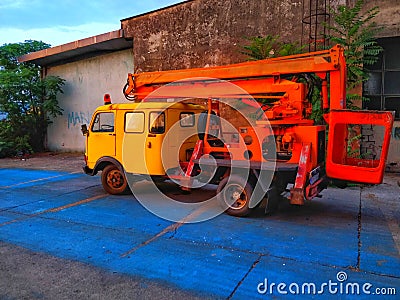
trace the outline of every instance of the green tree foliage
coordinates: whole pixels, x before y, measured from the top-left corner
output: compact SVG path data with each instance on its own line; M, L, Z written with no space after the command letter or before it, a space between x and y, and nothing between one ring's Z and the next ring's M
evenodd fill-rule
M24 43L6 44L0 47L0 66L4 66L0 72L0 111L6 114L6 119L0 121L0 156L12 155L34 151L43 151L47 127L51 123L50 118L62 115L62 110L59 105L57 99L57 94L62 92L62 88L64 80L55 76L51 76L41 77L41 68L30 63L19 63L17 59L18 57L27 53L37 51L48 48L50 45L37 41L25 41Z
M333 21L330 26L324 25L329 29L331 33L328 37L331 43L342 45L344 48L347 66L347 90L350 91L361 84L364 81L368 80L368 73L367 69L368 65L372 65L377 62L379 54L383 49L376 42L375 36L382 29L373 21L379 12L379 7L374 7L366 11L363 9L365 0L357 0L353 7L343 6L339 6L335 9L331 8L331 14ZM347 102L351 106L354 100L361 99L359 95L348 93Z
M281 42L278 36L267 35L263 37L254 37L248 38L249 44L242 46L243 50L240 52L245 55L246 55L249 61L265 59L304 53L306 47L302 46L297 43ZM298 80L302 82L307 82L310 89L308 95L312 104L312 110L311 119L312 119L318 122L322 120L323 116L321 104L320 87L321 83L319 78L310 74L307 76L302 77ZM265 99L258 99L261 103L267 104L269 100Z
M239 52L247 56L248 60L258 60L296 54L303 52L304 46L301 46L297 43L280 42L279 36L267 35L263 37L260 36L247 38L250 44L242 46L243 49Z

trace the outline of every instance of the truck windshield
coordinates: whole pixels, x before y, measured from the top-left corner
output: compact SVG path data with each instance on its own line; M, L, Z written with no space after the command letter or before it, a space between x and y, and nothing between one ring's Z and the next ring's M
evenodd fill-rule
M92 132L113 132L114 130L114 113L110 112L106 112L104 113L98 113L96 116L92 126Z

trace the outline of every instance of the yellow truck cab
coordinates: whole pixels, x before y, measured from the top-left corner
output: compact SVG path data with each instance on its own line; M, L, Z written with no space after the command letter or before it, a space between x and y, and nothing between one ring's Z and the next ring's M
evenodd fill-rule
M130 190L126 179L125 172L136 175L143 175L162 178L166 176L168 169L179 168L179 164L189 160L197 139L197 123L199 114L204 111L204 107L199 105L184 103L152 102L129 103L123 104L114 104L109 103L99 107L95 111L89 126L82 125L82 132L86 137L85 150L85 163L84 170L86 174L95 175L102 170L101 180L104 190L111 194L121 194Z

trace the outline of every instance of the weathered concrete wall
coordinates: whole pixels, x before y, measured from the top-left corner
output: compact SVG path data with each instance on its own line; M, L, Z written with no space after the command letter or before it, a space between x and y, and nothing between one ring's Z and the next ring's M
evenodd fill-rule
M316 0L228 0L224 1L212 0L192 0L173 7L121 21L126 36L134 39L134 53L135 71L140 72L201 67L234 63L243 61L247 58L240 53L241 47L247 43L245 37L272 35L279 35L283 41L294 42L300 42L306 38L307 30L306 26L302 28L302 19L308 15L307 5L315 6ZM379 13L375 21L383 28L378 37L400 36L400 0L365 0L364 9L367 11L375 6L379 6ZM400 127L397 121L394 127L388 159L388 163L399 163L400 143L399 133ZM331 6L344 5L353 6L356 0L332 0L326 2ZM306 9L303 12L303 3Z
M167 9L128 19L122 21L122 27L126 37L134 39L134 60L137 71L151 71L201 67L233 63L245 60L244 56L240 54L241 49L240 45L245 45L245 37L273 34L279 34L284 41L301 41L302 0L294 0L232 0L228 1L210 0L194 0Z
M48 69L47 74L60 76L66 80L64 88L64 94L59 95L58 100L63 110L63 115L54 119L52 124L48 128L47 146L49 150L56 151L84 151L84 139L80 131L81 124L88 124L94 109L98 106L103 104L103 94L108 93L112 96L113 102L117 102L121 103L126 101L122 93L122 88L126 82L127 74L133 70L133 59L132 50L128 49L96 57L54 67Z
M263 36L268 34L279 35L283 41L300 42L305 38L306 33L302 34L302 20L306 15L310 0L230 0L225 1L211 0L192 0L166 9L127 19L122 21L122 27L126 36L134 39L134 59L137 72L200 67L229 64L245 60L244 56L240 54L241 46L247 43L244 37ZM367 0L365 4L365 9L369 9L378 5L381 11L375 21L384 27L379 36L400 36L400 0ZM334 7L340 4L354 5L355 0L332 0L326 2ZM303 14L303 2L306 8ZM313 4L315 0L311 0Z
M387 162L388 164L388 169L392 171L400 172L400 121L395 121L393 125L393 128L391 138Z
M366 11L376 6L379 7L379 13L374 21L380 26L382 26L382 31L378 35L378 37L389 37L400 36L400 0L364 0L364 8ZM346 3L348 5L353 5L357 0L347 0Z

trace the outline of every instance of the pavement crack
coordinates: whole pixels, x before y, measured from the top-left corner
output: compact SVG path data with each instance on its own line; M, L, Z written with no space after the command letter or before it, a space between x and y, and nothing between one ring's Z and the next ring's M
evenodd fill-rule
M227 300L233 299L232 298L238 289L250 273L256 266L260 261L263 256L264 255L259 255L258 257L253 263L250 267L249 269L243 277L238 283L235 287L233 291L231 293L227 298Z
M179 221L170 225L151 238L147 240L127 251L122 254L121 253L121 257L126 257L131 254L138 250L138 249L147 245L151 243L167 233L172 232L174 236L176 234L178 229L185 224L190 222L203 213L209 208L209 204L204 204L195 210Z

